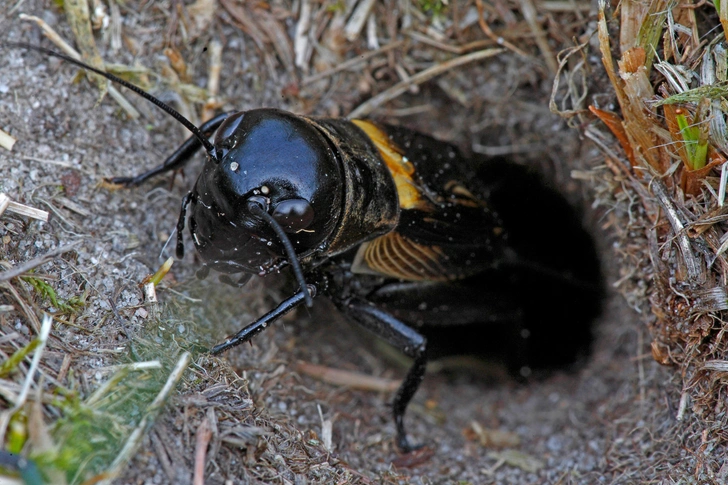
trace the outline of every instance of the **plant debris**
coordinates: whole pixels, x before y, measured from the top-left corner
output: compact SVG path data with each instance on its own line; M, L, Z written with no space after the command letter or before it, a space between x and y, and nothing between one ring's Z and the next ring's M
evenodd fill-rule
M0 219L0 431L3 452L18 453L51 483L202 483L543 483L633 483L727 478L723 468L725 344L721 318L726 309L724 204L728 173L724 168L723 92L725 57L716 27L728 18L708 2L685 1L669 11L665 2L620 2L622 25L588 2L544 0L375 1L295 1L95 2L82 33L51 0L25 0L0 7L5 39L45 45L96 47L99 64L151 92L196 122L223 111L273 107L313 116L364 115L415 128L474 152L510 157L539 169L574 201L591 192L597 209L587 213L595 228L617 235L613 245L623 264L613 264L615 285L652 328L651 338L618 301L599 327L594 355L580 369L519 386L494 371L429 374L407 417L412 434L426 445L420 453L398 457L392 445L391 388L404 372L322 303L218 360L205 353L215 341L266 311L281 290L279 281L237 289L196 278L193 251L150 287L158 302L147 300L138 285L170 256L164 246L175 226L181 197L194 183L202 158L181 172L133 189L110 191L98 184L104 177L134 174L158 164L188 136L178 125L142 102L120 106L98 98L76 69L34 53L0 48L0 128L17 139L11 151L0 150L0 192L25 206L46 208L53 216L43 223L5 211ZM548 110L555 73L553 105L608 155L605 159ZM46 314L54 321L42 353L37 348ZM23 471L1 469L16 481ZM122 91L107 86L118 104ZM336 369L337 383L324 382Z
M727 389L721 362L728 358L726 336L728 261L724 253L726 236L725 171L727 159L725 85L728 64L724 45L727 38L725 2L672 2L665 0L646 2L628 0L612 10L601 0L597 25L598 49L619 108L593 103L587 107L615 137L611 142L597 134L599 123L589 122L575 108L565 115L583 117L587 137L598 140L607 158L608 180L614 198L630 198L629 226L621 228L622 256L631 272L618 282L621 290L641 311L651 333L651 356L660 364L675 367L679 397L675 418L695 426L684 428L684 449L695 457L694 471L695 477L713 477L726 474L717 450L726 448L728 436L723 432L728 423L724 400Z

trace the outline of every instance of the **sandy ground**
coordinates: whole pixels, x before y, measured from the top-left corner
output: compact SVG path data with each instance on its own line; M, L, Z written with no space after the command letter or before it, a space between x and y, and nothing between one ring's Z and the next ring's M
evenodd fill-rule
M612 294L596 327L595 351L578 369L523 386L503 377L474 378L471 373L429 373L408 415L411 436L432 445L434 453L416 466L404 467L392 445L393 426L387 409L391 394L351 390L322 383L296 371L298 360L389 378L400 378L404 371L352 328L325 303L292 318L227 356L231 363L200 356L117 483L192 483L195 439L204 418L216 424L208 454L205 483L448 483L581 484L608 483L692 483L695 443L682 442L684 429L697 423L675 421L679 395L671 370L658 366L649 355L647 329L621 296ZM63 299L88 291L87 305L72 325L55 324L48 350L47 374L58 379L64 355L74 356L62 382L46 381L46 386L63 385L90 394L107 376L97 370L117 362L146 325L138 283L160 265L159 252L176 223L180 198L194 181L197 165L186 169L183 177L165 177L132 190L110 191L96 186L102 177L133 173L156 164L184 138L181 129L152 109L142 121L128 121L108 98L96 105L97 92L85 79L75 83L76 69L24 50L0 48L0 128L19 139L11 153L0 149L0 190L16 200L54 213L48 224L6 214L0 221L2 259L16 265L69 242L80 241L75 251L39 268ZM620 218L626 207L590 209L590 190L568 179L569 170L598 166L599 156L545 108L550 84L539 79L515 79L525 62L506 56L454 74L451 81L466 88L477 83L477 107L452 106L433 85L398 99L398 107L431 105L424 115L384 117L468 147L471 142L497 146L533 143L541 147L540 164L575 200L584 197L587 224L594 229L611 282L621 276L612 248L617 239L598 230L608 216ZM160 296L176 319L173 350L184 341L206 346L266 309L281 295L274 284L254 283L241 291L194 279L195 257L191 254L176 264ZM227 106L241 109L268 106L321 115L348 111L368 93L356 91L356 77L342 76L323 94L302 101L284 94L292 79L279 68L275 80L263 69L255 69L258 52L229 25L219 20L210 33L226 38L226 66L222 79ZM134 15L123 9L125 30L146 44L141 62L154 70L166 62L161 54L165 5L157 4ZM17 13L37 14L70 39L63 15L49 2L26 0L15 13L2 12L3 39L44 42L34 25L17 21ZM517 435L520 443L506 450L479 445L471 423ZM0 332L25 338L34 332L22 311L0 313ZM12 281L37 313L48 310L49 303L35 295L26 283ZM246 426L253 437L243 448L221 438L236 426ZM321 443L322 418L334 423L331 453ZM113 54L100 42L105 60L131 64L132 56L124 50ZM204 61L192 60L193 82L205 85ZM13 303L7 288L0 291L1 303ZM195 43L187 55L193 59L198 51ZM203 300L189 303L180 294ZM231 368L245 380L235 382Z

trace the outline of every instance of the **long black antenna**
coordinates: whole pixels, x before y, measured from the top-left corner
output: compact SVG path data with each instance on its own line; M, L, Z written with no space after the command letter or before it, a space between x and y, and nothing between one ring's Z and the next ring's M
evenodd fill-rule
M301 266L294 248L285 232L278 222L262 207L260 203L253 200L249 200L247 206L249 211L253 214L265 220L276 233L281 241L286 252L294 274L297 281L300 286L303 293L305 302L307 307L311 307L313 303L311 295L305 280Z
M72 64L100 75L107 79L127 88L151 102L174 118L188 129L194 136L198 138L210 157L217 160L216 150L213 145L197 127L177 111L137 86L114 75L98 69L65 54L34 45L20 42L2 42L0 45L15 48L23 48L39 52L49 56L59 58Z

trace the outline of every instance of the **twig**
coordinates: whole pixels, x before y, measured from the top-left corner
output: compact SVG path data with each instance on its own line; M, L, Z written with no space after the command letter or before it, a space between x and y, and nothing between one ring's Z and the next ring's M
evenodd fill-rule
M396 48L401 47L404 43L404 41L395 41L375 51L371 51L344 62L333 68L309 77L304 78L301 82L302 87L312 83L330 76L338 72L349 69L375 56L389 51Z
M481 29L485 34L499 45L501 45L519 55L526 58L531 58L531 56L513 44L501 37L496 35L492 30L485 20L484 15L484 8L482 0L476 0L476 5L479 17L478 22Z
M155 451L158 459L168 479L168 483L175 483L177 479L177 472L172 462L171 463L170 453L162 439L156 430L153 430L149 435L153 448Z
M568 1L561 1L556 0L552 1L544 1L539 3L539 8L544 11L551 12L571 12L575 13L580 12L589 12L592 8L591 2L577 2L576 0Z
M46 159L25 155L19 155L19 158L25 160L34 162L38 162L44 164L49 164L58 166L74 170L81 172L90 176L95 176L96 173L85 169L79 166L75 166L69 162L56 160Z
M302 0L300 8L299 20L296 26L294 38L294 45L295 65L304 70L306 67L309 50L309 45L308 33L310 26L312 9L311 0Z
M718 203L719 207L723 207L724 205L726 193L726 189L728 182L728 165L723 164L721 168L721 173L719 187L719 192Z
M212 435L212 431L207 416L202 421L196 433L195 454L195 460L193 481L193 485L204 485L204 474L207 449Z
M11 200L8 205L7 210L14 213L25 216L45 222L47 222L50 214L46 211L38 209L22 204L15 202Z
M63 207L83 217L88 217L93 214L88 210L82 206L65 197L57 196L53 198L57 202Z
M143 290L145 297L145 301L152 303L157 303L158 301L156 294L155 287L154 283L150 282L143 285Z
M297 371L315 378L330 384L345 386L355 389L380 392L393 392L399 388L400 382L396 380L386 379L349 371L303 362L298 362L297 367Z
M533 4L532 0L520 0L521 11L531 30L535 38L536 43L539 48L549 70L552 75L555 75L558 69L555 57L548 43L546 35L541 27L538 23L536 10Z
M702 282L700 265L692 249L691 243L679 214L667 192L663 183L659 180L655 178L648 182L650 186L672 227L675 233L685 264L689 281L694 284Z
M317 404L318 413L320 418L322 427L321 432L321 437L322 443L325 449L329 452L333 451L332 435L333 427L333 421L330 419L324 419L322 410L320 404Z
M419 42L429 45L438 49L458 55L461 55L474 50L483 48L493 44L494 40L481 40L475 41L462 45L452 45L444 43L422 34L416 31L411 30L406 32L406 35Z
M12 201L6 194L0 192L0 216L6 211L4 210L46 222L48 221L49 213L45 211Z
M728 361L724 360L709 360L704 362L703 367L704 369L717 371L722 372L728 372Z
M11 413L23 406L27 397L31 384L34 380L35 373L38 367L49 336L53 320L51 316L45 313L43 319L38 337L39 343L35 350L34 355L23 386L19 394L18 399L15 403Z
M499 48L490 48L468 54L437 65L420 72L411 77L407 81L403 81L390 88L360 105L348 115L349 118L353 118L365 116L381 105L395 98L408 90L411 86L421 84L441 74L466 64L491 57L495 56L505 51L505 49Z
M61 254L68 252L80 244L80 240L75 242L56 248L43 255L16 266L9 270L0 273L0 282L6 281L21 275L31 270L32 269L41 265Z
M541 152L546 148L546 144L542 143L519 143L507 145L493 146L484 145L476 143L473 143L471 147L473 152L490 156L497 156L510 155L518 153L530 153Z
M687 389L683 389L679 403L678 410L676 417L676 421L682 421L684 417L684 414L688 406L689 400L689 393Z
M9 197L4 194L0 194L0 216L4 213L7 208L8 208L10 201Z
M347 40L352 41L356 40L363 28L366 21L370 14L372 9L375 4L375 0L364 0L360 2L351 15L349 20L344 28L344 34Z
M373 50L379 49L380 45L377 35L377 22L376 17L373 13L368 16L366 27L367 47Z
M11 151L14 145L17 140L13 137L4 131L0 129L0 146L10 151Z

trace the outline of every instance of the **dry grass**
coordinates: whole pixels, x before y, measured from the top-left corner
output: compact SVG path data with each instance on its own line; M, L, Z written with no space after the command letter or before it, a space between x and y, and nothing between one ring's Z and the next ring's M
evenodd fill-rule
M413 127L489 155L504 154L539 163L565 188L574 188L568 170L594 187L594 198L605 208L601 225L616 235L622 264L616 285L650 326L653 358L674 368L683 388L670 410L675 385L647 363L644 348L633 341L636 382L615 380L604 398L568 403L587 427L572 446L587 460L592 445L597 464L587 472L532 436L562 436L536 419L517 435L497 428L516 421L527 391L495 390L507 396L475 408L463 425L436 409L439 396L413 408L421 436L434 436L449 445L437 454L399 459L392 453L387 392L397 374L381 367L356 337L353 362L327 357L347 353L321 337L302 337L288 326L228 360L210 358L204 351L233 325L266 311L278 296L274 288L236 291L194 282L192 257L158 285L162 305L145 301L137 285L160 265L149 254L162 245L179 196L192 180L165 182L148 191L109 192L93 186L103 176L126 174L171 150L184 133L148 107L102 84L120 105L84 118L96 96L49 84L59 103L34 111L18 100L0 114L0 127L18 140L3 166L1 191L27 205L52 212L49 225L6 214L1 216L0 366L0 439L5 449L28 455L52 483L98 483L122 474L117 482L222 483L234 477L244 483L440 483L460 479L475 483L593 483L597 478L624 483L725 476L719 461L726 439L725 385L728 357L721 318L728 307L723 167L726 147L723 90L727 69L720 18L713 5L686 0L670 11L665 1L622 1L619 12L594 10L587 2L516 0L344 2L249 2L198 0L193 3L140 2L132 9L112 1L90 15L77 7L67 15L41 0L0 7L12 40L41 41L36 25L74 43L93 62L164 96L196 124L223 109L277 106L305 115L368 115ZM574 150L573 135L548 116L546 104L554 75L558 78L550 105L605 151L607 163L592 171L589 157ZM599 365L584 373L583 389L612 371L611 355L625 356L619 342L609 342ZM51 62L51 74L37 68L49 61L35 56L23 68L34 81L68 71ZM312 381L307 375L373 388L382 395L341 390ZM162 131L145 135L139 125L118 121L139 113ZM539 390L546 400L575 386L555 379ZM48 338L39 337L44 314L52 314L55 325ZM466 386L476 404L490 399ZM320 353L307 353L312 340L323 346ZM662 420L661 407L682 422ZM23 55L3 53L11 66ZM189 357L192 363L183 377L179 371ZM19 22L21 10L36 17ZM455 401L452 415L467 407ZM591 58L601 55L606 71ZM296 357L314 361L293 366Z
M631 305L641 309L651 332L651 355L658 363L675 368L681 386L675 412L677 421L685 422L680 445L695 459L692 470L696 477L720 480L727 475L718 450L725 449L727 417L725 406L728 343L725 333L728 306L725 208L726 174L726 83L725 27L726 3L654 1L624 1L612 6L600 5L596 36L597 44L609 82L616 96L617 106L611 106L602 99L586 101L575 88L570 91L571 109L565 114L589 123L584 134L599 144L606 157L607 172L601 172L604 204L627 199L630 206L628 225L620 228L623 277L618 283ZM581 110L587 107L602 123L591 123ZM570 75L584 75L581 64ZM615 138L604 137L605 125Z

